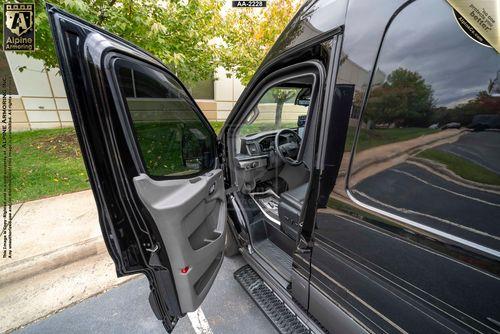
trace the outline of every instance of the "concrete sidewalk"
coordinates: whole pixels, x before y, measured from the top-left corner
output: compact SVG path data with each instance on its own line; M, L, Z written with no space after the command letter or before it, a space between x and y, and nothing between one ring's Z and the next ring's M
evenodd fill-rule
M91 190L84 191L23 203L12 209L16 212L12 222L13 254L11 259L0 259L0 286L7 283L13 279L18 280L28 276L33 276L34 272L48 270L47 266L61 266L72 259L65 256L71 254L71 246L92 243L95 247L95 252L102 243L102 239L94 199Z
M93 193L89 190L24 203L13 207L15 214L12 223L13 258L9 259L0 259L0 313L2 317L0 324L0 332L6 332L44 317L63 308L106 290L131 278L117 279L114 265L106 250L101 233Z

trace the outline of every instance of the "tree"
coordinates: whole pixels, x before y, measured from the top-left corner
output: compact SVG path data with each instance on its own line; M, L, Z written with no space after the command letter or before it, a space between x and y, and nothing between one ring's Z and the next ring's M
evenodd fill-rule
M272 94L272 95L276 103L275 124L275 129L280 129L281 127L282 115L284 103L292 97L298 93L296 91L292 89L292 90L284 88L285 89L279 88L273 89Z
M500 115L500 100L496 97L492 97L485 91L479 91L475 97L465 102L452 107L443 107L435 109L433 117L434 122L441 124L445 124L451 122L458 122L464 125L468 125L472 123L474 116L479 115L490 115L495 114Z
M393 124L398 127L406 126L427 126L430 121L435 103L431 86L426 84L425 81L419 73L402 68L399 68L390 73L385 83L373 89L367 104L365 113L367 120L371 121L375 124L384 124L388 125Z
M89 1L75 0L53 0L52 3L133 43L141 47L156 56L163 62L183 80L190 82L211 78L215 69L219 64L218 60L220 51L218 46L212 42L220 33L222 22L220 11L224 0L190 0L186 1L168 0L163 1L153 0L93 0ZM45 1L35 0L36 18L36 51L32 53L24 53L28 56L43 60L47 68L57 67L57 60L55 56L53 40L48 23L48 19L45 13Z
M242 8L232 9L226 16L224 22L225 28L221 36L225 46L221 55L221 60L224 67L235 74L245 85L249 82L254 73L267 53L287 24L301 5L302 0L274 0L268 2L268 7L261 10L257 10L253 8Z

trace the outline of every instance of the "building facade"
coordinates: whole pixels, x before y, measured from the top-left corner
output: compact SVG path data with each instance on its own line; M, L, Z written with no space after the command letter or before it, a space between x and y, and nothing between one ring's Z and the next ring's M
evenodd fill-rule
M8 93L12 96L12 131L19 131L52 128L71 127L73 123L61 76L58 69L44 70L43 62L19 53L0 51L0 68L2 76L11 77L14 85ZM224 69L220 68L214 75L214 80L208 80L193 88L193 95L206 116L211 121L224 121L245 87L234 77L229 77Z
M0 76L11 78L14 85L9 93L13 97L12 130L17 131L52 128L71 127L73 123L62 79L58 69L44 70L43 62L30 57L26 54L0 51ZM197 83L191 90L194 97L209 121L225 121L244 88L240 81L220 67L214 74L214 80L207 80ZM344 70L338 74L338 82L357 82L356 87L362 87L365 83L359 82L363 76L367 74L369 70L348 59L344 59ZM386 74L377 69L374 78L375 84L382 84L386 78ZM352 118L357 118L357 110L352 110Z

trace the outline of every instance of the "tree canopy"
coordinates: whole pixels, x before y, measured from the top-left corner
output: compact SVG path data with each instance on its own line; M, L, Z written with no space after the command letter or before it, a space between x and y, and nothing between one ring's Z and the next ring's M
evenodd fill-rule
M271 46L299 7L301 0L274 0L268 2L268 7L263 9L247 8L237 8L223 9L224 0L52 0L53 4L139 46L160 59L185 82L190 83L212 78L216 68L221 66L234 73L246 84ZM53 40L45 11L45 1L35 0L36 19L36 51L25 55L42 60L47 68L58 67L54 51Z
M222 63L224 67L232 72L246 85L249 81L265 56L280 34L302 4L302 0L275 0L267 2L269 6L259 11L250 8L244 9L235 9L226 14L225 21L226 29L222 31L222 38L226 44L221 55Z
M453 107L445 108L447 107L436 108L433 117L433 121L442 125L451 122L458 122L464 125L468 125L472 123L474 116L479 115L494 115L492 114L500 115L500 101L498 98L490 96L486 91L479 91L477 95L473 98L464 103L459 104Z
M385 83L374 88L371 92L369 100L365 111L366 119L371 121L375 124L393 124L398 127L409 126L426 126L432 115L435 102L433 96L433 91L430 85L427 85L425 81L419 73L402 68L398 68L389 74Z
M220 35L221 23L221 11L223 0L160 1L156 0L93 0L89 1L77 0L52 0L53 4L133 43L153 54L163 62L183 80L190 82L211 78L218 63L219 53L218 46L211 42ZM43 60L47 68L57 67L57 61L54 51L54 45L45 10L44 1L36 0L35 4L36 14L35 18L36 30L36 51L32 53L24 53L28 56Z

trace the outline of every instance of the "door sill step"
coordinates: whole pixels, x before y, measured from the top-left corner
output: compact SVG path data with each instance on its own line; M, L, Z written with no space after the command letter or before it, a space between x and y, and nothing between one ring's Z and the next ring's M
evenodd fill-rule
M262 279L249 265L245 265L233 273L235 278L274 325L280 333L285 333L302 334L311 333L311 331L286 305L272 290Z

